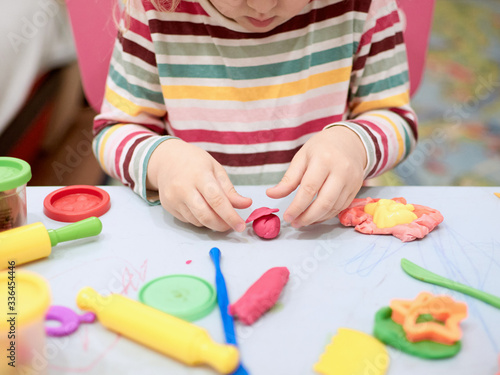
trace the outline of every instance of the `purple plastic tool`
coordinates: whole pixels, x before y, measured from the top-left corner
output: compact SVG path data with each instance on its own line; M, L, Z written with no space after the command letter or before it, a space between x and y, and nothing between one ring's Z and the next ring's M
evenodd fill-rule
M57 321L61 323L61 325L57 327L46 327L46 333L48 336L59 337L66 336L71 334L77 330L80 324L85 323L91 323L95 321L96 317L94 313L90 312L80 315L76 313L71 309L63 306L58 306L54 305L49 308L45 320L53 320Z

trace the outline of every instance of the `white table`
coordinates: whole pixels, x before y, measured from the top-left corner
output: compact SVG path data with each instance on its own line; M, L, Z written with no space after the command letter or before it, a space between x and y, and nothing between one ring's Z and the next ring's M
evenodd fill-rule
M150 207L125 187L103 187L111 196L111 210L101 217L104 229L99 236L57 245L47 259L28 264L25 268L43 275L50 282L53 303L77 310L75 296L82 287L89 286L104 294L117 292L136 300L140 287L152 279L169 274L192 274L214 283L214 268L208 254L211 247L218 246L222 252L222 265L231 301L236 301L269 267L286 266L291 271L290 280L279 300L280 307L266 314L250 328L237 323L237 332L243 363L252 375L314 375L313 366L338 328L344 327L372 333L376 311L394 299L413 299L421 291L449 295L468 304L469 316L461 325L463 331L462 350L455 358L435 361L424 360L390 349L391 363L388 375L495 374L498 368L497 358L500 352L500 310L467 296L415 280L401 271L400 260L404 257L436 273L500 296L500 199L494 195L500 188L474 187L401 187L363 188L358 197L389 198L403 196L410 202L436 208L444 215L444 222L423 240L405 243L392 236L368 236L342 226L335 218L328 223L297 230L285 224L278 239L266 241L256 237L250 226L242 234L231 232L221 234L188 226L174 219L159 206ZM188 367L120 336L96 323L82 326L72 337L48 339L46 358L51 374L216 374L208 367ZM28 190L28 222L42 221L50 230L66 224L48 219L42 212L43 198L56 188L31 186ZM253 209L263 206L280 208L280 216L292 199L274 201L266 197L264 187L238 187L241 193L254 199L251 209L240 211L245 219ZM217 307L211 314L195 323L207 329L215 341L224 342L222 325Z

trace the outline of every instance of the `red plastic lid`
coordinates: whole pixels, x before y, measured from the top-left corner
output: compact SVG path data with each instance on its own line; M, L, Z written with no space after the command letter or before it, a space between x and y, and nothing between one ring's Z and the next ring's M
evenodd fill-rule
M108 211L110 207L110 198L108 193L102 189L94 186L82 185L73 185L56 190L45 197L44 202L44 214L53 220L65 222L76 222L93 216L98 217L102 215Z

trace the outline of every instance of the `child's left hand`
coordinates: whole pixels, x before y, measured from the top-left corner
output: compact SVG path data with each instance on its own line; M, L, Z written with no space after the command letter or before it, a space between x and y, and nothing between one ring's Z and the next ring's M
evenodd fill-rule
M317 133L304 144L294 157L288 169L280 183L273 187L268 189L266 193L269 197L277 199L287 196L300 185L296 195L284 214L284 220L291 223L296 228L327 220L335 216L352 202L362 185L364 177L364 170L367 160L365 147L355 132L344 126L335 126Z

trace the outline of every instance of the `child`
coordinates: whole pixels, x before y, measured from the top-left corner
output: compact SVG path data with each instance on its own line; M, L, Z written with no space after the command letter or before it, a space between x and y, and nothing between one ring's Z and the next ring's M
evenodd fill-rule
M298 187L296 195L284 214L284 219L296 228L331 219L349 205L366 179L378 175L400 163L414 149L417 136L416 117L409 104L406 52L395 0L186 0L164 3L159 0L129 0L111 62L102 110L94 122L94 151L104 170L127 185L152 204L160 202L164 208L181 221L221 231L229 230L244 231L245 223L235 210L249 207L253 201L236 193L233 184L278 184L267 190L267 196L276 199L286 197Z

